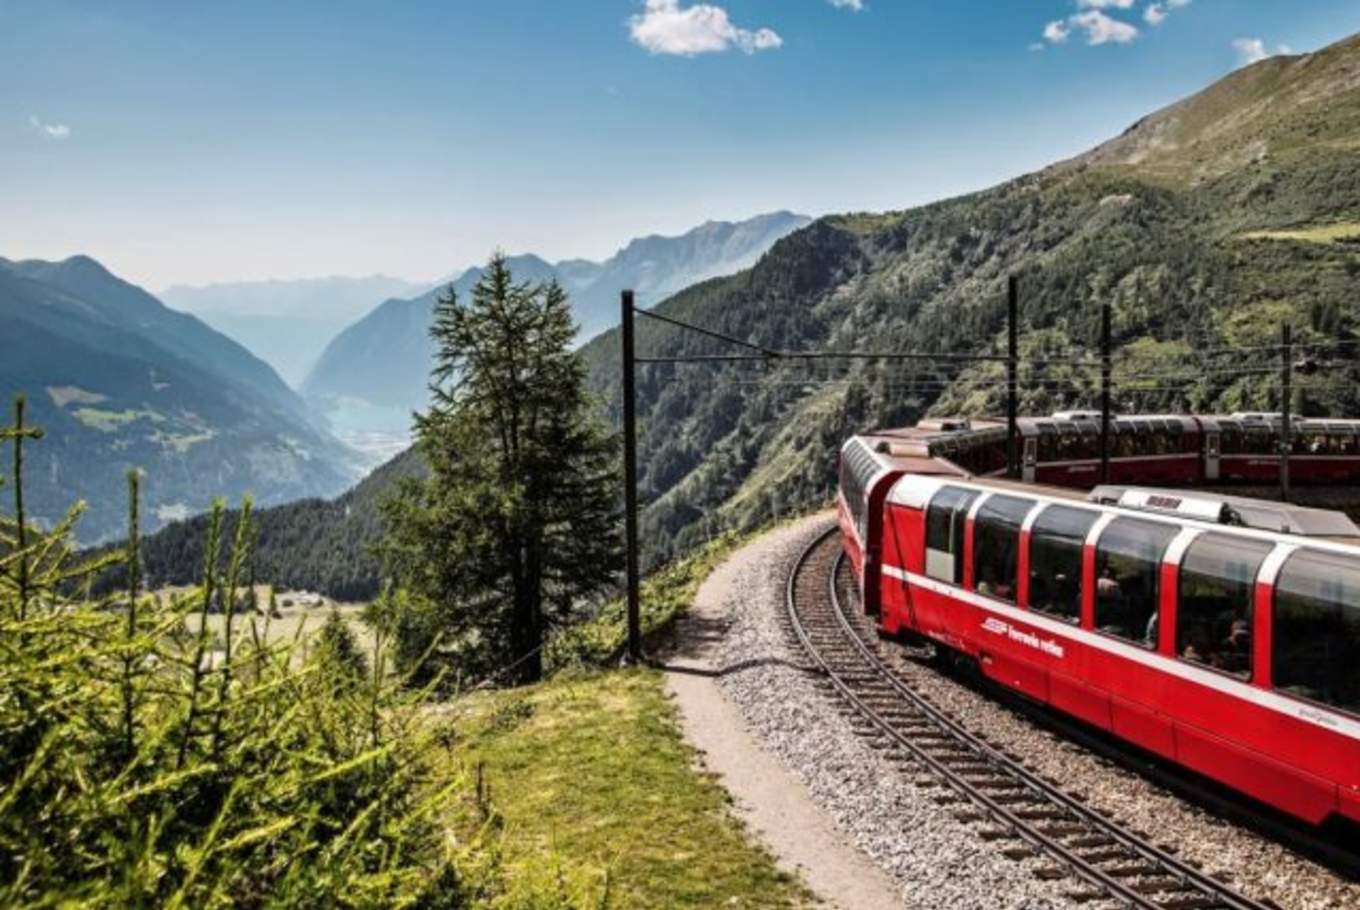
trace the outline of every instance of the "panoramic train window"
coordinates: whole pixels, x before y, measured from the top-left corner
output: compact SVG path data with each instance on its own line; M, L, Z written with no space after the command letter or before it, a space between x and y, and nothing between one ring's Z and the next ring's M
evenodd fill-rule
M1098 539L1096 557L1096 592L1095 625L1098 630L1148 648L1156 648L1160 567L1163 554L1170 541L1180 532L1176 526L1120 517L1111 522Z
M1301 550L1286 560L1276 584L1273 621L1273 665L1274 685L1279 690L1354 713L1360 713L1360 560L1324 552Z
M1020 528L1026 516L1035 503L1029 500L1006 496L992 496L981 506L976 517L974 529L974 582L976 591L1012 603L1016 601Z
M1064 506L1050 506L1040 513L1031 531L1029 568L1030 574L1030 608L1076 624L1080 620L1082 597L1082 562L1083 546L1090 529L1098 517L1098 513Z
M932 499L927 510L926 525L926 574L930 577L955 584L961 584L963 579L963 555L967 513L979 493L954 487L944 487Z
M867 487L880 466L869 450L861 442L843 449L840 466L840 478L841 488L861 539L867 535Z
M1184 660L1202 664L1248 679L1252 671L1252 623L1255 580L1262 563L1274 546L1269 543L1210 533L1197 537L1188 549L1180 567L1176 643L1176 653Z

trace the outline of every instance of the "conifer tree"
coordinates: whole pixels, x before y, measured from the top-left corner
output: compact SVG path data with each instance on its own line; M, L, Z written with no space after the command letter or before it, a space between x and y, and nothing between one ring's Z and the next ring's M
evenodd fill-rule
M607 434L585 385L585 368L572 347L575 331L566 293L557 283L516 283L503 255L497 253L464 304L451 289L437 303L431 332L436 344L429 411L415 416L417 443L431 470L427 480L409 480L384 510L390 533L385 555L399 578L423 604L421 622L394 623L393 631L440 636L435 653L457 653L459 674L504 670L507 681L533 681L542 675L541 649L552 625L569 621L575 607L611 584L618 562L613 439ZM399 649L424 654L434 642L420 642Z

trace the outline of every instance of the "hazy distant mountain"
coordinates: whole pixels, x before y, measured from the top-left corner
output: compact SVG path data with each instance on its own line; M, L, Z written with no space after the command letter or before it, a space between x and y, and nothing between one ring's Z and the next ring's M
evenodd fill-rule
M217 330L237 340L272 366L292 388L298 387L329 341L345 326L369 310L375 300L412 296L428 286L384 275L355 278L336 276L301 280L222 283L199 286L175 285L163 291L161 297L169 306L195 314Z
M678 237L649 236L636 239L592 271L581 268L592 264L579 260L557 264L568 287L573 290L577 319L582 324L581 340L586 340L618 322L619 293L623 288L637 291L639 305L650 306L690 286L713 277L733 274L753 265L776 241L811 222L809 217L779 211L735 223L710 221ZM566 277L579 269L584 280L575 285Z
M133 467L145 470L144 524L147 528L203 510L217 493L235 498L252 491L262 504L340 492L355 478L355 454L312 423L305 404L268 365L194 317L167 308L148 293L115 277L91 258L78 256L59 262L0 260L0 387L7 415L15 392L28 394L30 420L44 428L45 438L27 448L25 480L30 513L43 521L53 522L78 498L91 506L78 531L83 541L99 540L122 530L126 507L124 474Z
M617 322L620 290L630 288L637 292L639 305L648 306L693 283L746 268L757 260L775 241L811 221L807 217L779 211L737 223L709 222L678 237L651 236L634 240L602 264L578 259L553 264L533 255L511 257L510 264L516 279L540 281L555 277L568 289L583 341ZM399 442L409 428L411 411L424 407L432 352L428 331L434 300L445 288L441 286L411 299L389 299L335 337L300 387L306 399L325 413L341 436L359 442L358 434L397 434ZM460 295L468 294L481 275L479 267L463 272L452 284Z

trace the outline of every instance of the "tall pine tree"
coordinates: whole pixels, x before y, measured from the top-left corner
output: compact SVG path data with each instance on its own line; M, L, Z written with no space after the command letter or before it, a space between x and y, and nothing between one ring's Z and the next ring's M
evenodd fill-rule
M616 505L615 443L602 424L596 404L586 391L584 365L571 347L576 332L566 294L558 284L516 283L503 256L497 253L464 305L451 289L437 303L431 332L436 344L429 411L415 416L417 443L431 470L427 479L407 481L384 509L388 532L386 555L398 578L423 604L418 622L396 622L393 627L440 638L438 653L457 655L459 673L480 673L506 668L509 681L534 681L542 675L541 649L552 626L569 621L576 606L610 586L619 563Z

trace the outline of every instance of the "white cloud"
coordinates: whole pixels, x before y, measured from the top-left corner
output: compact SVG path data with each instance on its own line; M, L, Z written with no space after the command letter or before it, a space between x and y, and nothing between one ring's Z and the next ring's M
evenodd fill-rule
M29 124L33 129L54 140L63 140L69 138L72 133L70 126L65 124L44 122L35 115L29 117Z
M1149 24L1155 26L1161 25L1170 15L1172 11L1183 8L1191 4L1191 0L1160 0L1148 4L1144 11L1143 19Z
M1094 46L1113 42L1123 44L1129 43L1136 39L1140 33L1136 27L1128 23L1115 19L1100 11L1093 9L1070 17L1069 24L1085 30L1088 44Z
M646 0L644 11L629 18L631 40L652 53L686 56L725 51L733 47L749 54L782 46L782 37L767 27L751 30L737 27L731 22L725 9L716 5L701 3L682 8L679 0Z
M1074 0L1079 11L1063 19L1051 21L1043 28L1042 37L1051 44L1064 44L1075 30L1084 32L1087 44L1095 46L1110 43L1126 44L1138 39L1140 30L1130 23L1107 14L1104 9L1131 9L1138 0ZM1167 4L1174 2L1181 6L1190 0L1158 0L1145 11L1145 18L1154 25L1165 19Z
M827 0L831 5L837 8L844 8L849 9L855 12L861 12L864 8L864 0Z
M1265 59L1270 56L1262 39L1258 38L1237 38L1231 44L1238 54L1239 62L1243 66L1255 63Z
M1264 41L1259 38L1239 38L1232 41L1232 46L1238 55L1239 65L1244 66L1250 65L1276 55L1287 55L1293 52L1291 46L1284 44L1279 44L1273 52L1268 49Z

